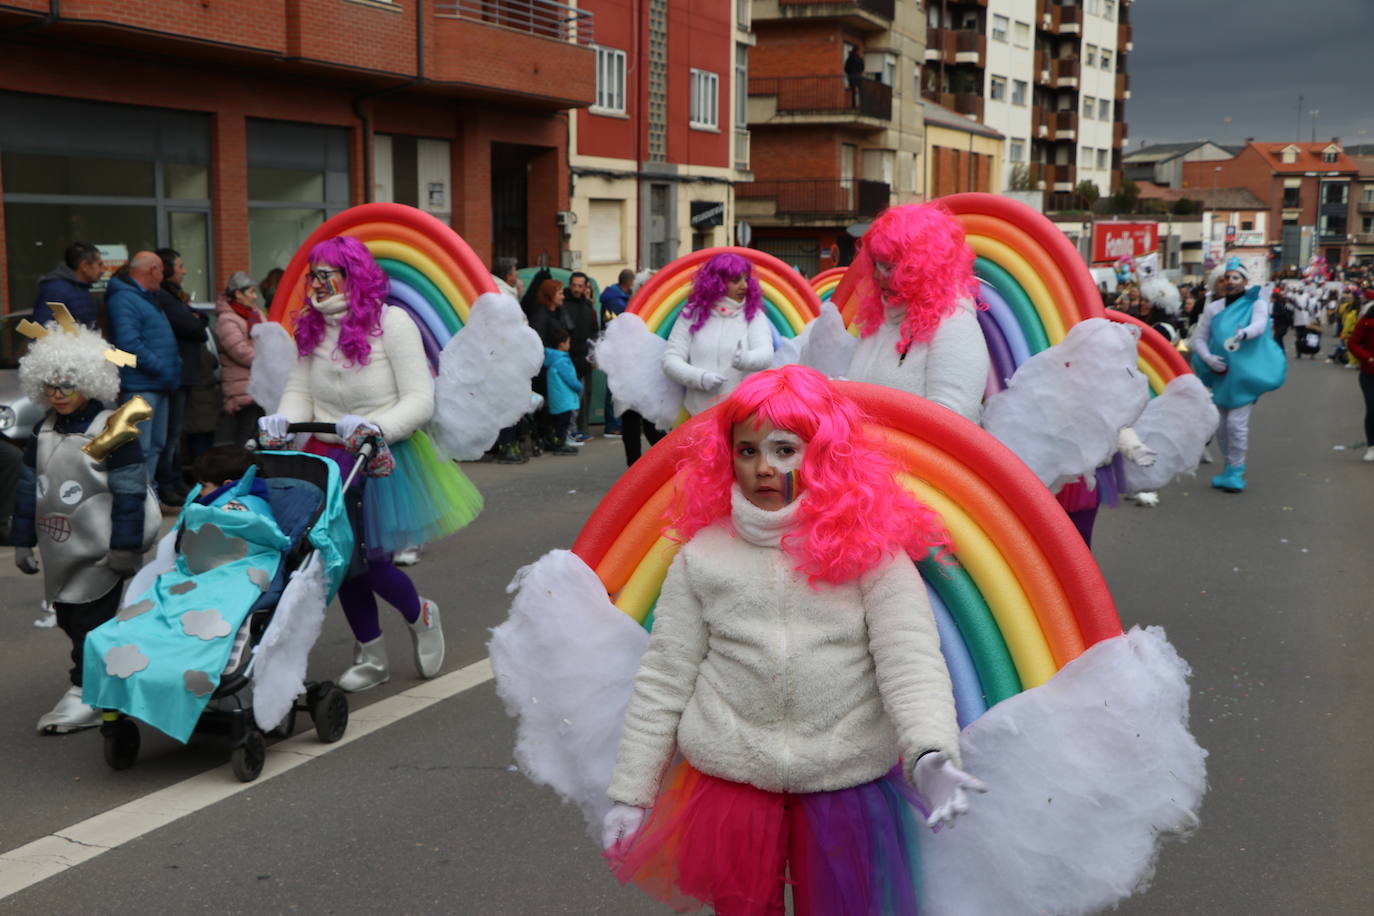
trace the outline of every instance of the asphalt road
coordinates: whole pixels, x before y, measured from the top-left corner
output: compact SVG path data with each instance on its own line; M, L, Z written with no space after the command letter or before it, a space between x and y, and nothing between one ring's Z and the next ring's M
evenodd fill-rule
M1209 753L1210 788L1196 835L1165 847L1152 888L1121 906L1127 914L1364 913L1374 892L1367 850L1374 845L1374 781L1365 773L1374 748L1369 725L1374 689L1366 648L1374 643L1374 565L1371 561L1374 471L1351 446L1361 436L1355 373L1305 361L1293 366L1288 386L1263 400L1254 415L1248 493L1233 496L1208 489L1204 479L1170 486L1157 510L1126 506L1100 515L1094 547L1127 624L1160 624L1194 669L1192 729ZM511 769L512 728L489 680L413 714L0 900L0 914L299 913L627 914L669 912L609 878L576 813ZM210 742L184 749L144 728L144 750L135 768L115 773L105 766L97 733L39 739L32 725L64 689L66 641L59 631L35 629L40 583L14 571L6 550L0 558L0 854L189 778L231 781L224 748ZM624 466L619 442L594 439L578 457L544 457L522 466L470 465L465 468L486 496L487 510L468 530L428 551L413 575L423 593L440 601L449 647L446 672L482 662L488 629L504 619L507 585L516 569L551 548L568 546L590 511ZM353 699L355 711L403 702L414 687L407 634L399 615L383 616L395 672L391 683ZM335 612L312 656L312 677L332 677L347 663L352 636ZM280 760L311 737L276 749Z

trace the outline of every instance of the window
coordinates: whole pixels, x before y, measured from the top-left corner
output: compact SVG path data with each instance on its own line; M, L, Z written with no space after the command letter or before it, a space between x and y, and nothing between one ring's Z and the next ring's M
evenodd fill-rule
M596 100L592 110L621 114L625 111L626 55L624 51L601 47L596 47Z
M1109 72L1113 69L1112 60L1112 55L1104 50L1100 57L1101 70Z
M1014 80L1013 84L1011 101L1014 105L1023 106L1027 105L1028 85L1027 81L1021 80Z
M1085 5L1087 14L1094 15L1098 14L1100 5L1100 0L1086 0Z
M1091 168L1093 164L1094 149L1085 146L1080 148L1080 166L1086 168Z
M1328 182L1323 185L1322 200L1324 204L1334 204L1343 205L1347 203L1348 184L1336 182Z
M1106 98L1100 98L1098 101L1098 116L1099 120L1110 121L1112 114L1112 101Z
M1241 220L1241 230L1246 232L1253 231L1254 227L1254 220Z
M1361 232L1367 234L1374 233L1374 217L1366 216L1362 218L1362 225Z
M748 103L748 47L743 44L736 44L735 81L735 107L734 124L737 129L747 129L748 123L747 111Z
M1291 145L1281 150L1281 162L1285 164L1292 164L1296 163L1299 150L1297 147Z
M1030 27L1028 23L1018 21L1014 23L1014 29L1013 33L1015 46L1021 48L1026 48L1030 47Z
M1008 42L1008 29L1010 22L1009 17L1002 15L993 15L992 35L993 41Z
M618 263L623 261L622 238L622 229L624 201L616 199L590 199L589 204L589 229L588 258L591 263Z
M252 118L247 121L248 224L250 248L250 272L259 278L275 267L288 263L306 237L323 222L350 205L349 170L350 131L345 128Z
M997 76L993 75L991 79L989 96L992 101L1006 101L1007 81L1005 77Z
M1085 45L1085 66L1090 67L1097 67L1097 56L1098 50L1096 45L1090 44Z
M1366 187L1363 191L1362 201L1366 203L1374 203L1374 187Z
M1096 168L1099 170L1104 170L1108 169L1108 158L1109 150L1105 149L1098 149L1096 152Z
M705 129L716 129L718 125L718 99L719 79L718 74L693 68L690 72L691 86L691 96L689 122L691 127Z
M1116 15L1116 0L1103 0L1102 13L1104 18L1108 21L1115 21Z
M1096 101L1095 97L1085 95L1083 99L1083 115L1086 119L1095 117L1096 107Z
M1297 208L1301 206L1300 187L1284 187L1283 204L1281 205L1285 208Z
M1010 161L1019 163L1025 161L1025 140L1014 138L1009 142L1009 155Z
M1339 153L1335 150L1330 149L1323 151L1322 158L1323 163L1335 163L1338 161Z
M1319 234L1322 236L1345 235L1347 231L1347 219L1345 215L1321 214L1319 222Z

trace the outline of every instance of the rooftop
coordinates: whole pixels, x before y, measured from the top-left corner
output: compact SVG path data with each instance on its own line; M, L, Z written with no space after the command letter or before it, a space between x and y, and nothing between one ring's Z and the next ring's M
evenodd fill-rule
M1006 139L1003 134L967 116L950 110L928 100L923 101L924 123L996 139Z

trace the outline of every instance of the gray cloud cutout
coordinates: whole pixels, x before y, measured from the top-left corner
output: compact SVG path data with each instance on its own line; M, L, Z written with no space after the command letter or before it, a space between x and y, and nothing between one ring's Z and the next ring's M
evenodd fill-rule
M184 685L188 691L198 696L204 696L212 692L214 686L208 673L201 670L186 670L183 675Z
M181 595L189 593L197 588L198 583L192 580L188 580L177 584L169 588L169 593L173 595Z
M189 570L194 574L199 574L244 558L248 552L248 543L240 538L227 535L214 523L206 523L196 531L187 530L183 533L181 548Z
M256 567L252 567L247 571L247 575L251 582L262 591L266 591L270 586L271 582L271 578L266 570Z
M191 610L184 613L181 618L183 631L189 636L196 637L204 641L208 641L226 636L231 632L231 627L228 621L215 609Z
M104 659L107 675L114 677L127 678L134 674L147 668L149 664L149 658L142 653L135 644L131 643L109 649L105 654Z
M117 619L121 621L126 621L134 618L146 613L154 608L154 602L149 599L142 599L142 600L120 608L117 614Z

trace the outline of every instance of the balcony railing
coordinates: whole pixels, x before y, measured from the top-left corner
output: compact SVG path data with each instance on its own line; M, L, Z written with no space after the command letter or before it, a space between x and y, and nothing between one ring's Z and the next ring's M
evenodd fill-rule
M742 171L750 170L750 150L751 136L749 130L736 128L734 132L734 169Z
M1034 80L1037 85L1048 85L1050 82L1050 67L1047 52L1038 50L1034 52L1033 64Z
M434 4L434 12L439 15L475 20L540 36L589 46L595 43L593 13L549 0L444 0Z
M890 203L890 186L885 182L856 179L791 179L758 181L735 185L737 199L774 200L774 212L781 216L827 218L850 218L875 216Z
M948 65L965 64L980 66L985 66L987 39L980 31L972 29L938 29L927 27L926 61L942 61Z
M1075 86L1079 78L1081 61L1078 57L1057 59L1052 61L1051 72L1051 82L1056 88L1071 82Z
M820 75L789 77L751 77L749 81L749 96L775 96L777 114L829 114L838 113L855 114L890 121L892 110L892 88L876 80L864 79L852 88L844 75Z
M1354 234L1353 240L1355 244L1364 245L1374 245L1374 232L1362 232Z
M1073 34L1081 32L1082 16L1082 7L1055 5L1048 8L1050 19L1049 31L1058 34L1066 33Z
M1127 123L1119 120L1113 123L1113 146L1117 148L1123 147L1127 133Z
M1374 214L1374 201L1357 201L1356 205L1358 214Z
M895 16L895 0L779 0L779 6L784 7L853 7L866 11L886 20L892 20Z
M1122 72L1118 72L1116 76L1116 81L1115 94L1118 99L1129 97L1130 81L1128 73Z
M1079 119L1077 112L1070 110L1054 111L1052 135L1054 139L1072 139L1076 137Z

